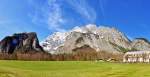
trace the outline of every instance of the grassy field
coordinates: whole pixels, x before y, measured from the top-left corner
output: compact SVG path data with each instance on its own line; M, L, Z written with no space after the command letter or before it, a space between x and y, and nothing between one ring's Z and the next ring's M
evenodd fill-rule
M61 62L54 61L56 62L48 61L12 61L0 61L0 77L150 77L150 64L130 64L112 63L101 62L79 61L59 61Z

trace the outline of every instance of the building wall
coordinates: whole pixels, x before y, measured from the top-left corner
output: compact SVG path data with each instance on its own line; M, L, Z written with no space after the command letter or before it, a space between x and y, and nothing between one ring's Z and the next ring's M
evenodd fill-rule
M123 62L150 62L150 51L134 51L132 52L128 52L124 54L123 58Z

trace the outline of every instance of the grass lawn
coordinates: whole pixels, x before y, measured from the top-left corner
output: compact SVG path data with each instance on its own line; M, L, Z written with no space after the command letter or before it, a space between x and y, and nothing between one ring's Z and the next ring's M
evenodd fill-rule
M0 61L0 77L150 77L150 64L130 64L112 63L101 62L79 61L59 61L61 62L55 61L7 61L4 60Z

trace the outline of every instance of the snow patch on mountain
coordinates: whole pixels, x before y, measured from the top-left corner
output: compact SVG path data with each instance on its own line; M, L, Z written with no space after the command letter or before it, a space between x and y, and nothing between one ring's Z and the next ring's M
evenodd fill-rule
M45 51L47 51L51 53L53 53L59 46L63 45L64 42L66 37L68 36L68 33L63 32L65 33L57 32L55 32L55 33L49 36L43 41L40 43Z

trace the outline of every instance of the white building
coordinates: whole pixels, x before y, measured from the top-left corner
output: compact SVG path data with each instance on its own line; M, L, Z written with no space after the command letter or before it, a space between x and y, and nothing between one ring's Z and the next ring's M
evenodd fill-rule
M150 62L150 51L131 51L133 52L128 52L124 54L123 58L123 62Z

